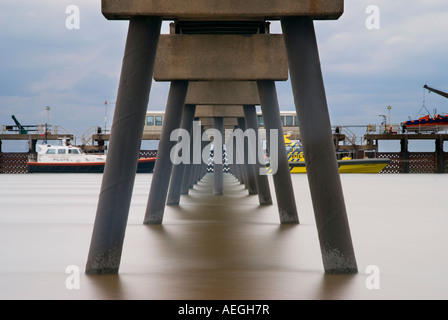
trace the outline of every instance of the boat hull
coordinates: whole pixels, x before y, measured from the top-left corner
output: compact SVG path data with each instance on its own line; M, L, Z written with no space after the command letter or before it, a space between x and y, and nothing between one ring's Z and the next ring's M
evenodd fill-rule
M411 120L401 123L404 129L409 132L418 132L416 133L425 132L437 132L442 131L448 129L448 115L437 115L433 117L428 116L422 117L417 120Z
M353 159L349 160L338 160L338 167L340 173L378 173L386 167L390 163L390 159ZM290 173L306 173L306 168L304 160L299 162L289 162Z
M28 172L31 173L103 173L104 171L105 162L39 162L28 162ZM152 173L154 168L156 158L142 158L138 160L137 173Z
M410 125L406 126L406 131L409 132L418 132L416 133L423 132L436 132L443 131L448 129L448 125L447 124L443 125L438 125L426 124L424 125Z

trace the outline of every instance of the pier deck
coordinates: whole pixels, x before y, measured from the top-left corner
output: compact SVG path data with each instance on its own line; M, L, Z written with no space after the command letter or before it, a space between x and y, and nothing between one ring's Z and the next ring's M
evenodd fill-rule
M439 140L448 141L448 134L444 133L444 134L433 133L427 134L428 133L422 134L416 134L412 133L410 134L404 133L406 134L367 134L363 137L368 141L389 140L402 140L406 139L411 140Z
M378 151L378 142L382 140L396 140L400 141L400 152L385 154L382 156L391 158L392 162L388 167L390 168L394 167L393 172L409 173L416 172L439 173L444 173L448 171L448 153L444 151L444 142L448 140L448 134L439 134L435 133L427 134L406 134L366 134L364 137L371 149ZM410 152L408 148L409 140L433 140L435 144L435 152L424 153Z
M31 134L17 134L11 133L13 134L0 134L0 152L2 151L1 148L3 140L22 141L29 141L29 152L36 152L36 148L37 141L42 140L42 141L49 140L54 140L65 139L73 141L74 137L72 134L56 134L52 133L46 134L39 133Z

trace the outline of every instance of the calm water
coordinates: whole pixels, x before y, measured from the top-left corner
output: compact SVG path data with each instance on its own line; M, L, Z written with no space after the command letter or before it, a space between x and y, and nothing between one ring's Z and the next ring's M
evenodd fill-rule
M137 175L128 223L119 276L86 276L84 272L102 176L95 174L49 174L7 175L0 175L0 299L280 299L448 299L448 214L446 204L448 185L448 175L415 174L411 175L341 175L359 272L350 276L324 275L306 175L292 175L301 224L294 226L280 226L276 205L259 208L257 196L248 196L243 187L227 175L225 181L225 197L212 196L211 175L207 177L186 196L181 197L181 206L166 208L163 226L146 226L142 224L151 178L150 174ZM79 289L67 289L67 266L79 267ZM375 279L378 289L368 287L371 276L365 269L374 265L379 272Z

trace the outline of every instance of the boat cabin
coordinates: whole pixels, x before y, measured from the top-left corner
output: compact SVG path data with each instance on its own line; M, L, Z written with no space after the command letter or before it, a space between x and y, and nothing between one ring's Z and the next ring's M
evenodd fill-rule
M67 145L58 146L50 145L38 145L38 162L84 162L101 161L105 161L106 157L103 155L92 155L84 153L81 148L75 146Z

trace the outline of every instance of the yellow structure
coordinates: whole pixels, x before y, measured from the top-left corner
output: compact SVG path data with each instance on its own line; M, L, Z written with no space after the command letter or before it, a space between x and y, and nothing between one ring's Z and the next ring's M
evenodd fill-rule
M337 161L340 174L341 173L378 173L386 167L390 163L390 159L384 158L385 159L379 158L351 159L349 156ZM298 141L292 141L289 139L290 135L285 135L284 137L287 156L291 173L306 173L305 157L304 157L301 145ZM271 172L269 168L267 172Z

